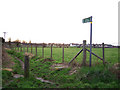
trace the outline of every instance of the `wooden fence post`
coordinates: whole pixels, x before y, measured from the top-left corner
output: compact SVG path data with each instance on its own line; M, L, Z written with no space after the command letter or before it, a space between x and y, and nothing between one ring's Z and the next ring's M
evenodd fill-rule
M103 53L103 64L105 64L104 52L104 43L102 43L102 47Z
M29 76L29 56L26 55L25 57L24 66L24 78L28 78Z
M11 48L11 41L9 41L9 48Z
M2 41L2 37L0 37L0 68L2 68L2 48L3 42ZM0 84L2 81L2 79L0 79ZM2 73L0 73L1 77L2 75Z
M32 52L32 43L31 45L31 54Z
M27 44L27 54L28 52L28 48L29 46Z
M85 66L86 64L86 40L83 40L83 60L82 65Z
M53 44L51 44L51 60L52 58L52 48Z
M19 45L18 47L18 53L19 51Z
M36 57L37 55L37 44L36 46Z
M44 44L43 42L42 51L42 56L44 59Z
M16 50L16 44L15 46L15 52Z
M25 45L23 45L23 51L25 54Z
M22 53L22 47L21 45L21 50L20 50Z
M63 42L63 46L62 50L63 48L62 52L63 50L62 59L62 64L64 61L64 44Z
M3 43L2 40L3 42L2 37L0 37L0 69L3 69L2 68L2 50L3 48L2 47ZM2 75L2 70L0 70L1 71L0 74L0 89L2 90L2 77L3 73Z

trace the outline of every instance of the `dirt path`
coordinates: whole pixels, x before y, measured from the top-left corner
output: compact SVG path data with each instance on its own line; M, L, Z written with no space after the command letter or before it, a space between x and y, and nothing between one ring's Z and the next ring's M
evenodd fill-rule
M5 50L6 49L2 48L2 68L10 68L11 69L14 65L15 63L13 61L11 56L9 55L8 54Z

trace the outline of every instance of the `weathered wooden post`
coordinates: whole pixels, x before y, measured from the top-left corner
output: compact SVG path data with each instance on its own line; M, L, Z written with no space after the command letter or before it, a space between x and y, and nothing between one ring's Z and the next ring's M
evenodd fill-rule
M52 48L53 44L51 44L51 60L52 58Z
M83 40L83 60L82 65L85 66L86 64L86 40Z
M19 45L18 47L18 53L19 51Z
M31 45L31 54L32 52L32 43Z
M2 37L0 37L0 70L1 68L2 69ZM1 71L0 76L0 89L2 90L2 70Z
M22 44L21 46L21 50L20 50L22 53Z
M28 49L29 45L27 45L27 52L28 54Z
M2 68L2 43L3 45L2 41L2 37L0 37L0 68ZM2 79L1 78L1 80L2 80Z
M37 55L37 44L36 46L36 57Z
M25 55L24 66L24 78L28 78L29 76L29 56L27 55Z
M25 43L23 46L23 51L25 54Z
M62 50L63 48L62 52L63 50L62 57L62 64L64 61L64 44L63 42L63 46Z
M42 51L42 56L44 59L44 44L43 42Z
M105 64L104 52L104 43L102 43L102 47L103 53L103 64Z
M11 48L11 40L9 40L9 48Z
M15 46L15 52L16 50L16 44Z

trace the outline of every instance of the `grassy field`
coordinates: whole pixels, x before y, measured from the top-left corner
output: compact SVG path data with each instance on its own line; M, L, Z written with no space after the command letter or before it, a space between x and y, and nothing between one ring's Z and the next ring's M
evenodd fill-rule
M51 66L57 62L61 62L62 60L62 48L53 48L53 58L57 61L51 61L50 58L40 58L37 56L34 57L30 59L30 70L29 68L30 73L30 77L27 79L26 79L23 77L17 78L13 78L13 76L12 76L14 73L22 75L24 75L24 73L22 69L19 61L14 58L14 57L18 57L20 59L24 62L24 56L23 52L16 52L13 50L7 50L7 52L11 57L12 55L13 60L15 63L15 65L13 67L13 71L11 72L3 70L2 74L3 76L3 87L6 88L120 88L119 80L118 79L115 73L116 73L116 69L112 67L112 64L114 64L118 62L118 49L116 48L105 48L105 57L107 62L112 62L108 64L105 65L107 66L103 66L102 61L101 63L91 67L92 68L86 67L88 66L79 68L77 66L76 68L77 72L71 75L70 74L70 73L75 67L70 66L70 67L60 70L52 69L52 67ZM65 48L65 61L68 62L72 59L81 48ZM93 48L93 52L102 57L102 49L100 48ZM40 77L46 80L48 80L54 83L55 84L53 84L42 82L39 80L35 79L35 77ZM50 48L45 48L45 57L50 57ZM82 58L82 53L76 60L77 62L81 62ZM42 55L42 49L40 48L38 48L38 52L41 57ZM92 62L94 62L98 59L97 58L93 56L92 58ZM89 54L87 54L87 61L89 61ZM117 71L120 70L119 67ZM6 82L10 82L8 83L6 85ZM34 52L35 54L35 50L34 48ZM98 61L100 61L99 59Z
M111 64L118 62L118 48L105 48L105 60L108 62L113 63ZM64 61L67 62L71 62L69 61L73 59L72 58L83 48L64 48ZM53 55L52 55L54 60L56 60L56 63L61 63L62 61L62 48L53 48ZM102 59L102 48L92 48L92 52L101 57ZM44 48L44 57L46 58L50 58L51 53L51 49L49 48ZM101 60L96 57L92 55L92 64L98 62L102 62ZM80 63L81 63L81 62L83 58L83 53L81 53L76 59L77 62ZM37 49L37 55L42 57L42 49L43 48L39 47ZM86 59L89 64L89 52L87 52L87 59ZM35 56L35 48L33 48L33 53ZM30 47L28 51L29 53L31 52L31 48ZM27 51L27 48L25 48L25 51Z

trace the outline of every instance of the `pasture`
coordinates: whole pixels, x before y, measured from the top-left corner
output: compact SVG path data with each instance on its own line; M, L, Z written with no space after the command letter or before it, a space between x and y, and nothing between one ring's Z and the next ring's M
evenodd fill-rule
M118 48L105 48L105 61L109 62L109 63L113 64L118 62ZM64 48L64 61L66 62L70 62L72 59L82 48L78 48L74 47L75 48ZM52 51L52 59L57 61L55 62L57 63L61 63L62 61L62 48L54 48L53 46ZM51 53L51 49L50 47L46 47L45 49L44 47L44 58L50 58ZM92 48L92 52L101 57L102 59L102 48ZM101 60L96 57L92 55L92 64L97 63L103 62ZM82 63L81 62L83 59L83 52L74 60L78 63ZM38 47L37 50L37 56L42 57L42 47ZM86 51L87 56L86 59L87 63L89 63L89 52ZM34 46L32 49L32 54L36 55L36 49ZM31 49L29 46L28 51L28 53L31 53ZM26 53L27 52L27 48L25 48ZM89 49L88 47L87 49Z

